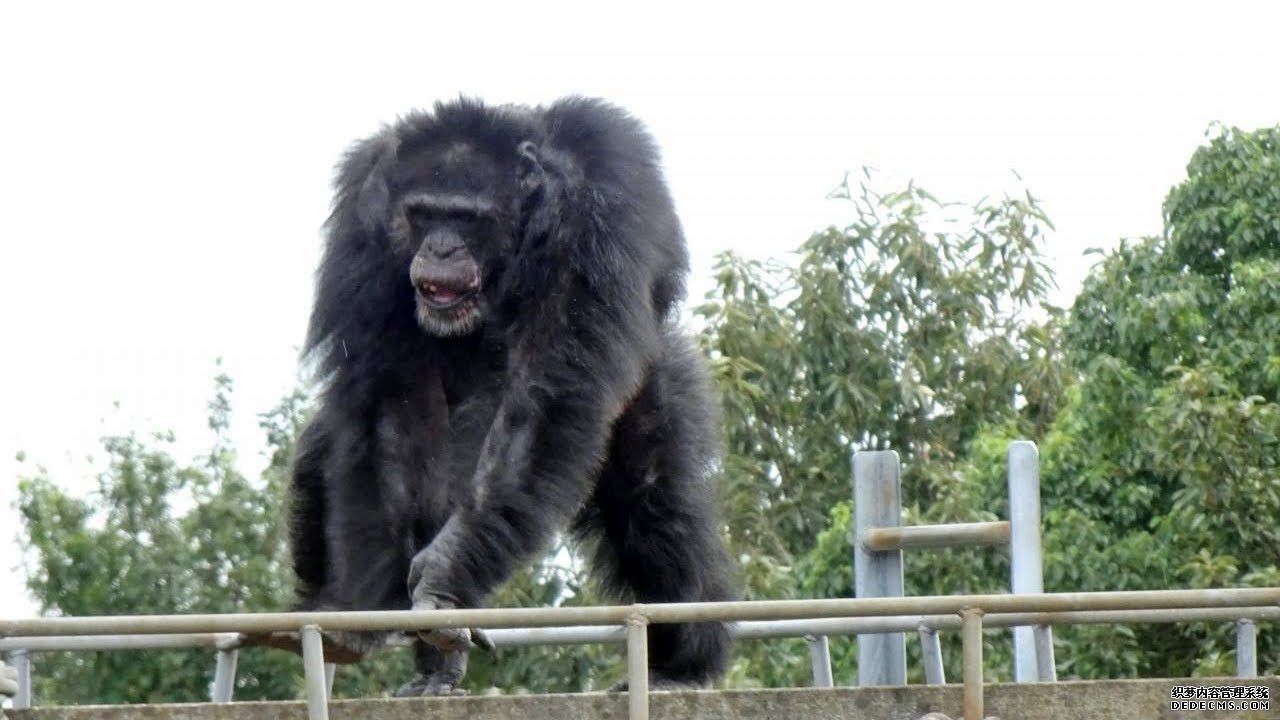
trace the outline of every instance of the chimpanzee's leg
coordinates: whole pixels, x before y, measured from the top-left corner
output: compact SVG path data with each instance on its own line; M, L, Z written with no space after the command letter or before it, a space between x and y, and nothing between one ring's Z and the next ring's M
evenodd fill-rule
M700 360L684 339L670 336L664 356L653 369L636 399L616 424L609 454L593 496L575 525L580 534L595 542L594 568L603 575L605 586L623 598L641 602L721 601L731 599L731 563L723 542L715 489L708 476L717 450L717 417ZM649 626L649 655L652 687L705 686L725 671L730 645L727 629L720 623L658 624Z

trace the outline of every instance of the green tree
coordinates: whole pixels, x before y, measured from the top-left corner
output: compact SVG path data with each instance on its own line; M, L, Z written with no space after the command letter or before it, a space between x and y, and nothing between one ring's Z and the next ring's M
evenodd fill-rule
M260 420L270 442L269 463L260 481L252 482L236 469L236 455L228 440L231 381L224 374L217 378L208 421L216 439L209 454L188 465L173 459L171 433L143 439L133 434L104 438L105 468L98 478L97 490L86 497L75 497L51 480L42 467L20 481L19 508L26 529L29 586L43 614L67 616L269 611L286 606L290 592L278 502L293 439L306 405L301 393L291 394ZM75 704L206 700L213 671L213 653L201 650L128 653L50 653L36 656L36 693L41 702ZM244 699L293 697L299 687L300 663L281 652L252 649L241 652L236 693Z
M850 457L854 449L896 449L903 459L903 502L907 523L993 519L992 490L966 482L964 458L986 427L999 426L1033 437L1053 419L1066 380L1059 359L1056 311L1046 303L1052 276L1038 250L1049 221L1032 196L984 201L973 207L942 203L915 185L884 195L845 183L834 195L849 202L853 220L848 226L820 231L801 246L794 263L758 262L725 253L718 262L716 287L698 313L706 322L701 337L721 389L728 452L723 465L732 548L741 559L747 597L839 597L852 595L849 535ZM912 555L907 575L910 594L991 591L1007 585L1007 561L990 552L948 551L949 557ZM731 681L738 684L805 684L810 673L799 641L744 648ZM854 668L851 642L832 644L837 675L849 680Z
M1124 243L1094 267L1073 307L1064 333L1070 359L1082 376L1043 444L1047 588L1055 590L1099 590L1280 585L1280 247L1280 127L1248 132L1223 128L1191 157L1186 180L1171 190L1164 204L1166 231L1160 236ZM1232 672L1230 626L1193 624L1174 627L1064 629L1059 632L1061 669L1082 677L1137 675L1164 676ZM1280 668L1280 645L1272 634L1262 633L1261 665Z

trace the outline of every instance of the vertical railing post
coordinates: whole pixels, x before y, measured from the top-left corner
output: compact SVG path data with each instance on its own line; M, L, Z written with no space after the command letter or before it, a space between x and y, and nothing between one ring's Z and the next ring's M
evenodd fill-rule
M871 552L862 545L863 533L872 528L899 526L901 517L901 496L898 454L893 451L866 451L855 453L853 458L854 510L854 556L855 596L859 598L884 597L901 597L903 593L902 550ZM858 634L857 645L859 686L906 685L905 633Z
M1037 671L1037 676L1040 682L1057 682L1053 643L1052 628L1047 625L1034 625L1032 629L1036 649Z
M1250 619L1241 619L1236 621L1236 673L1238 677L1247 678L1257 677L1256 623Z
M334 683L337 667L336 663L325 663L325 672L326 696L331 699L332 697Z
M945 684L945 674L942 661L939 636L936 630L926 625L920 625L918 629L918 635L921 642L922 654L926 683L932 685L940 685Z
M319 627L315 625L307 625L301 629L305 685L305 694L309 720L328 720L327 705L328 700L326 688L322 636Z
M1011 589L1014 594L1043 594L1043 571L1039 466L1036 445L1028 441L1016 441L1009 444L1007 454L1010 536ZM1051 630L1047 625L1013 627L1014 649L1014 680L1019 683L1055 680Z
M217 649L216 658L215 674L210 693L211 702L218 703L232 702L238 657L238 651L232 647L231 649Z
M649 702L648 693L649 685L648 662L648 619L642 614L638 612L628 617L626 623L628 694L628 720L649 720Z
M967 608L961 614L962 619L963 697L963 720L983 720L984 714L983 659L982 623L983 610L976 608Z
M813 687L833 688L833 677L828 638L823 635L806 635L805 639L808 645L813 678Z
M13 699L13 709L25 709L33 706L32 672L31 658L28 650L17 650L10 653L9 660L17 670L17 693Z

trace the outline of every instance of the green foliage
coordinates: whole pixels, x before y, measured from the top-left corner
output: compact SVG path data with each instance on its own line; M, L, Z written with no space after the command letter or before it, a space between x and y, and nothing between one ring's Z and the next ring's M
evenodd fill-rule
M1249 133L1224 129L1193 155L1186 180L1168 194L1165 235L1122 244L1095 267L1065 322L1042 303L1045 274L1034 249L1046 220L1030 198L980 206L967 222L937 223L926 213L944 208L916 188L878 197L864 189L854 198L857 218L847 229L821 232L802 247L795 266L722 257L717 292L700 313L708 320L703 342L713 359L726 407L731 534L751 596L849 594L848 452L855 448L896 448L904 461L904 523L990 519L1005 514L1004 454L1008 441L1026 436L1041 443L1046 588L1061 591L1276 585L1280 553L1280 219L1280 127ZM1177 676L1230 671L1230 625L1197 623L1178 626L1070 627L1057 629L1059 671L1074 677ZM909 594L999 591L1007 586L1008 560L997 552L908 553L906 579ZM752 647L735 667L735 683L792 685L808 678L799 647L765 650ZM988 677L1007 677L1008 643L988 647ZM852 644L832 643L837 677L853 677ZM1280 667L1280 641L1263 632L1260 653L1262 667ZM946 665L955 668L958 647L943 636Z
M295 392L260 420L272 443L269 463L260 482L250 481L236 469L236 456L227 438L231 381L219 375L210 407L210 425L216 440L209 454L186 466L172 458L172 435L107 437L102 441L107 461L94 492L85 498L71 495L40 470L20 480L18 506L26 528L29 586L45 614L72 616L265 611L285 608L290 594L280 515L273 499L280 494L291 445L303 413L303 397ZM36 694L42 703L100 703L196 701L207 699L214 665L212 652L194 650L135 653L61 653L36 655ZM299 662L284 653L249 649L241 653L236 696L247 699L294 697L299 686Z
M851 203L851 224L817 233L801 246L794 263L756 262L725 253L718 261L717 287L697 313L706 321L701 337L719 383L726 422L727 456L723 465L732 549L740 559L747 597L838 597L852 594L849 534L850 456L853 449L896 449L904 459L903 500L908 523L991 519L1004 500L1003 478L969 478L965 456L992 426L1012 436L1034 435L1053 418L1066 379L1059 358L1056 311L1045 303L1052 277L1037 248L1050 222L1031 195L965 206L941 203L916 185L886 195L844 184L834 195ZM1007 561L988 551L951 551L943 555L912 555L907 576L911 594L998 590L1007 576ZM810 675L802 644L754 644L741 651L730 682L745 685L806 684ZM854 652L851 641L831 644L837 677L852 677Z
M1047 589L1094 590L1275 585L1280 575L1280 405L1280 127L1251 132L1222 130L1192 156L1186 180L1170 192L1164 206L1167 231L1162 236L1124 243L1095 266L1073 307L1064 331L1069 355L1082 377L1042 445ZM1139 675L1172 676L1230 670L1231 636L1224 625L1195 624L1172 627L1064 629L1058 633L1061 670L1083 677ZM1271 633L1261 634L1261 666L1280 667L1280 645Z

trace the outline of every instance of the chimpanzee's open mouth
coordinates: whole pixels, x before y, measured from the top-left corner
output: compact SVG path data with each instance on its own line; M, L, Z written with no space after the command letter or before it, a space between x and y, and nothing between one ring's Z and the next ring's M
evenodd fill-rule
M456 307L473 298L479 292L479 277L459 282L457 279L420 280L415 283L419 298L429 307L436 310L444 310Z

